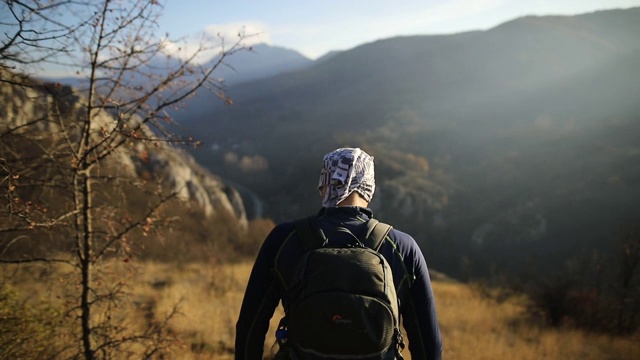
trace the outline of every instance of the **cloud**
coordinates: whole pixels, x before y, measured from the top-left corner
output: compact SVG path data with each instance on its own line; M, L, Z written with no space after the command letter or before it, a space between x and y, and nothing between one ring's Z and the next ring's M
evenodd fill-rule
M273 44L266 26L260 23L231 23L227 24L222 24L208 25L201 31L193 35L177 40L163 39L163 52L168 55L184 60L194 57L193 61L196 63L205 63L224 50L228 50L235 45L250 46L260 43Z
M232 40L237 40L239 36L244 36L246 45L250 45L260 43L264 43L271 44L271 38L269 34L268 28L266 25L259 23L229 23L231 24L217 25L208 25L203 31L212 36L220 37L221 36L226 39Z

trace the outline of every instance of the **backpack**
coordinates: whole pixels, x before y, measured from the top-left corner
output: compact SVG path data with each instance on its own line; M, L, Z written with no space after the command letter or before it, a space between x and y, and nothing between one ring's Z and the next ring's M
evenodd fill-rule
M368 220L366 237L362 241L343 226L335 229L352 237L352 242L341 246L329 245L328 240L317 224L317 217L312 216L295 221L297 231L304 247L304 253L299 262L292 283L284 293L285 317L281 321L276 336L281 347L279 358L310 359L402 359L400 352L404 345L399 328L398 302L391 269L387 261L378 251L391 226L372 219ZM283 340L284 333L287 338Z

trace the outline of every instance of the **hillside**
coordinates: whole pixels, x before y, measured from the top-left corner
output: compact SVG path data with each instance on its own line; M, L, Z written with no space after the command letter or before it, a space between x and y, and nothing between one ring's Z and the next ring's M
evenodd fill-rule
M233 359L234 349L235 325L252 263L227 264L193 263L180 266L149 262L124 263L114 262L106 264L110 275L105 281L117 282L125 276L130 277L128 288L133 295L130 302L120 303L117 316L125 321L125 331L134 331L148 323L160 323L177 307L178 313L166 324L170 340L159 356L179 360L204 359ZM505 359L536 360L542 357L551 360L575 360L605 359L628 360L636 359L640 349L636 336L613 336L589 333L569 328L547 328L527 315L527 299L517 296L500 298L484 293L481 289L460 283L435 281L433 285L444 346L443 357L450 360L485 359ZM32 266L14 275L12 292L0 286L0 317L6 314L21 316L21 322L4 332L4 322L0 322L0 342L16 335L38 340L26 347L23 342L10 342L5 351L32 355L24 358L48 358L52 352L65 348L64 336L69 334L70 319L55 312L63 295L60 288L46 285L47 280L55 281L60 275L58 268ZM265 358L270 360L274 343L274 331L283 312L280 307L273 318L271 328L265 342ZM411 358L407 348L402 353L407 360ZM41 299L53 299L46 303Z
M562 268L567 260L597 250L613 254L617 226L639 215L640 192L639 143L640 115L640 7L571 16L522 17L488 30L449 35L401 37L381 40L341 52L310 67L231 87L228 91L235 105L194 108L177 116L189 134L196 134L206 145L193 153L198 162L247 189L264 203L266 215L278 221L316 211L319 204L314 191L321 156L337 146L360 146L376 156L378 191L371 206L378 217L416 236L431 266L452 275L497 273L521 274Z

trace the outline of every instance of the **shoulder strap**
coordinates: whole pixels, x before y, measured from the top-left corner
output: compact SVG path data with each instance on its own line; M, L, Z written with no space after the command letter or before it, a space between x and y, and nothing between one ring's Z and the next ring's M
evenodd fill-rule
M392 229L392 226L388 224L380 222L372 217L367 223L367 235L365 240L366 244L365 245L377 251L378 251L384 239Z
M295 220L295 226L303 245L304 251L309 251L323 246L328 241L322 230L318 225L316 216L313 215L305 218ZM376 251L378 251L384 239L392 229L391 225L383 223L373 218L367 222L367 232L363 244L368 247ZM350 233L346 228L345 230Z
M303 245L304 251L309 251L315 249L324 245L327 240L317 223L317 216L313 215L301 219L295 220L295 226Z

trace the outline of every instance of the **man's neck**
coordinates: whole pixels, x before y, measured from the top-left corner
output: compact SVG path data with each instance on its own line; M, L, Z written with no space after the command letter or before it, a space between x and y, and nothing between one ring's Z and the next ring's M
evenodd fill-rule
M338 204L337 203L337 207L348 206L356 206L365 208L368 207L369 203L365 200L358 194L354 192Z

